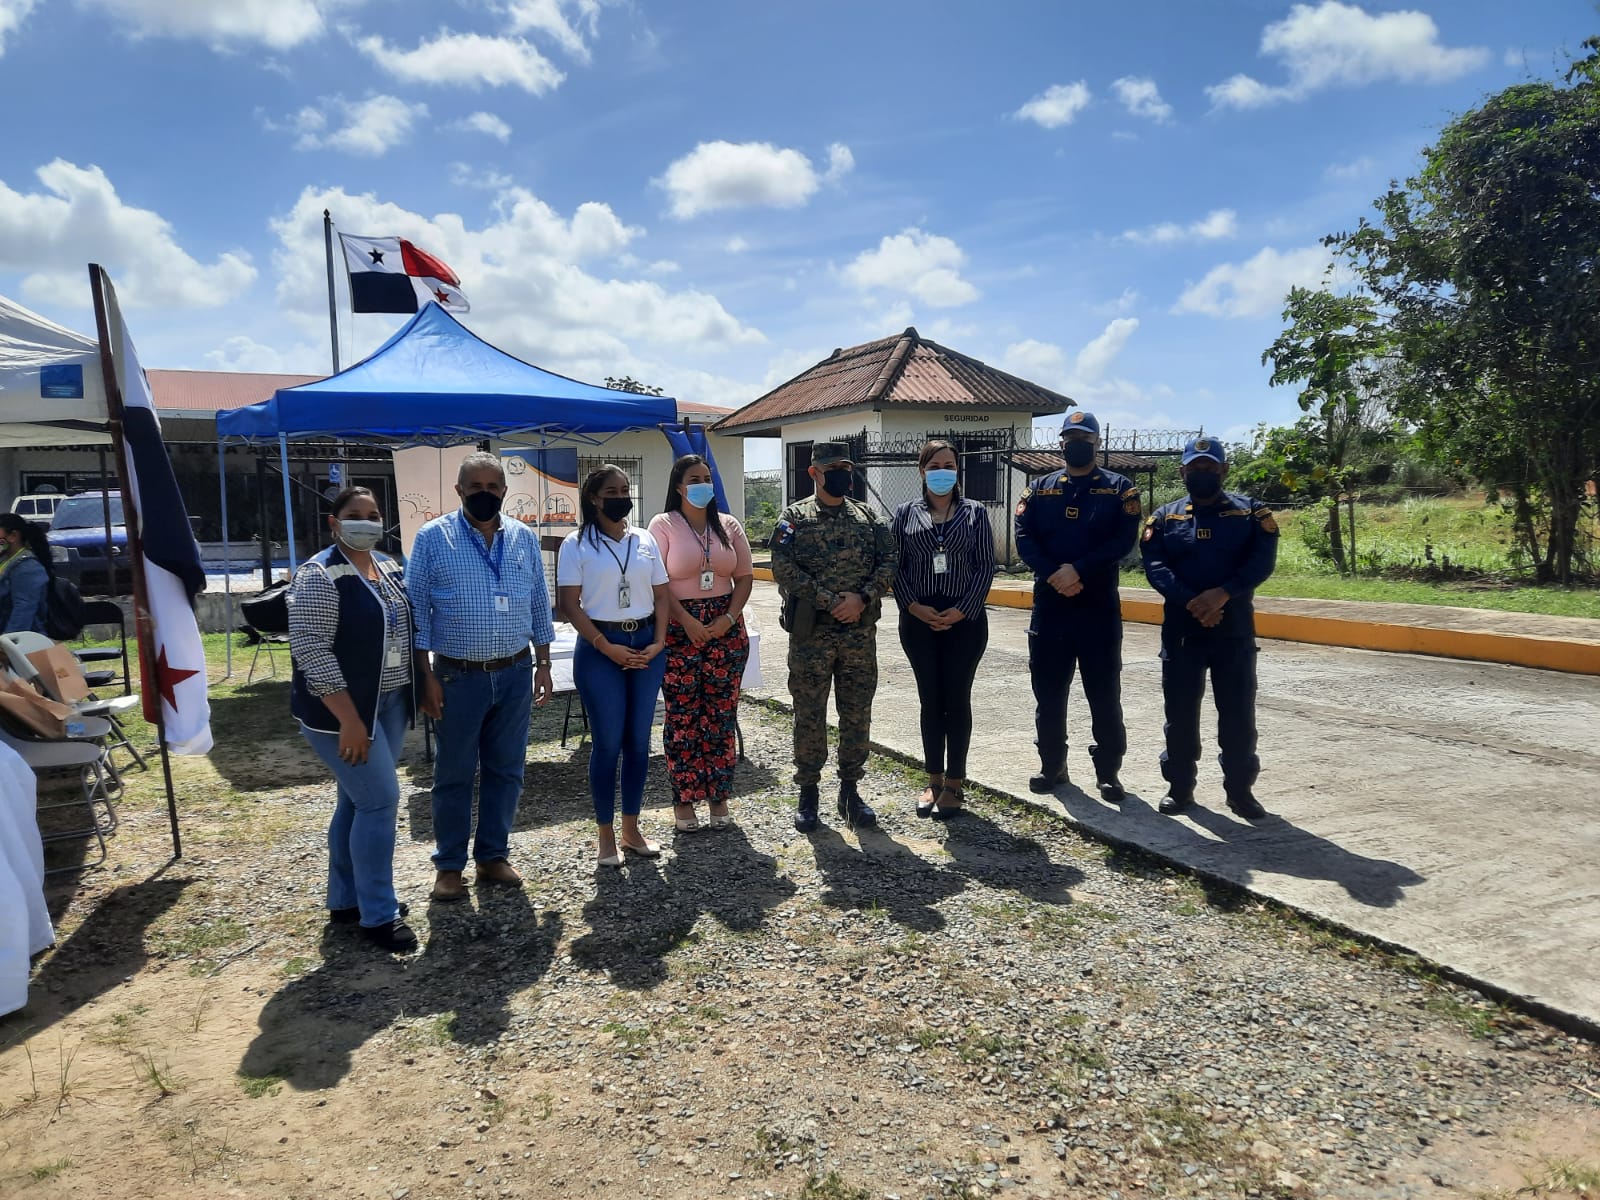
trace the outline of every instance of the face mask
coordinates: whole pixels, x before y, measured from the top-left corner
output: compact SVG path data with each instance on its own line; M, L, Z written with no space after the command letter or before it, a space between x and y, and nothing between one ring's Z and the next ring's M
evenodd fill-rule
M607 519L614 522L621 521L629 515L633 508L633 500L629 497L606 497L601 500L600 509Z
M925 481L928 491L932 494L938 496L945 496L952 492L957 482L957 469L931 469L926 472Z
M686 485L685 496L688 504L696 508L705 508L715 497L715 486L711 483L695 483Z
M1216 472L1205 471L1188 474L1185 478L1185 486L1192 499L1205 501L1215 498L1222 491L1222 477Z
M478 491L465 496L462 501L464 509L474 521L485 523L495 518L500 512L503 498L489 491Z
M1068 466L1078 468L1089 466L1095 461L1096 449L1092 442L1080 439L1072 439L1063 442L1063 456Z
M851 493L853 478L853 470L849 468L836 468L823 471L823 488L831 495L842 498L847 496Z
M372 520L342 519L339 523L339 540L351 549L359 551L370 551L383 536L384 527L382 521Z

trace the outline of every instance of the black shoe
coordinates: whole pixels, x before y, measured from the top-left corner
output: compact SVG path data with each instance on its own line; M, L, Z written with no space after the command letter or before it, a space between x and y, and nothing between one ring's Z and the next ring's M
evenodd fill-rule
M387 951L395 953L404 953L414 950L418 944L418 939L412 930L400 919L389 924L373 927L361 927L361 935L375 945Z
M1030 777L1028 784L1030 791L1037 794L1044 794L1052 792L1056 788L1070 782L1068 769L1064 766L1054 772L1044 770Z
M1112 774L1108 777L1102 777L1097 780L1097 788L1102 801L1114 805L1120 805L1126 797L1126 790L1116 775Z
M1227 800L1227 807L1238 816L1250 821L1259 821L1267 818L1269 814L1248 790L1235 796L1230 796Z
M861 799L854 781L841 781L839 789L837 806L839 815L852 828L862 827L867 828L877 826L877 816L874 810Z
M819 789L816 784L800 786L796 813L794 819L794 827L799 833L810 833L817 829L819 822Z
M1159 802L1158 811L1164 815L1175 815L1180 814L1193 807L1194 803L1192 792L1173 789Z
M346 908L329 910L329 921L335 924L358 924L360 919L360 911L358 906ZM409 906L401 901L398 906L398 915L402 920L409 914Z

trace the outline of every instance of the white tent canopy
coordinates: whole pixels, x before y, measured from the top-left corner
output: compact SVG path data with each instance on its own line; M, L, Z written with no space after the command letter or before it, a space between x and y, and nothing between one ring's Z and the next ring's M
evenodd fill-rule
M0 295L0 446L109 444L108 411L97 341L62 327Z

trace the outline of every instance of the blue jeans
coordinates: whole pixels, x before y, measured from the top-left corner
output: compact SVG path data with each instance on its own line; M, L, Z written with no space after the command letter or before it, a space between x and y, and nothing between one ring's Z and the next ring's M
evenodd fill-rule
M466 865L472 827L474 774L480 772L477 827L471 857L480 864L509 858L509 838L523 785L532 698L532 661L526 659L497 671L463 670L441 664L436 673L443 693L443 716L435 722L436 746L432 807L436 847L432 859L438 871L461 871Z
M366 763L351 764L339 758L339 735L301 729L311 747L331 770L337 782L337 802L328 832L329 862L328 907L333 910L359 907L361 926L379 927L398 919L398 903L393 884L393 863L399 794L397 767L410 714L404 688L382 695Z
M666 665L666 651L656 655L645 669L622 669L585 641L575 648L573 668L575 685L587 713L591 743L589 782L598 826L607 827L614 823L618 764L621 759L621 794L623 815L636 816L641 812L654 714ZM607 640L636 650L646 648L654 638L654 618L647 618L632 634L616 630L601 631Z

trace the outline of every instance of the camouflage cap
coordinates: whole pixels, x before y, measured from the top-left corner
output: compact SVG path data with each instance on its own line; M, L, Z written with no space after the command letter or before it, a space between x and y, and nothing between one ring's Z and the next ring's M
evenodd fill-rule
M852 461L849 445L842 441L825 441L813 443L811 457L811 465L821 468L835 463Z

